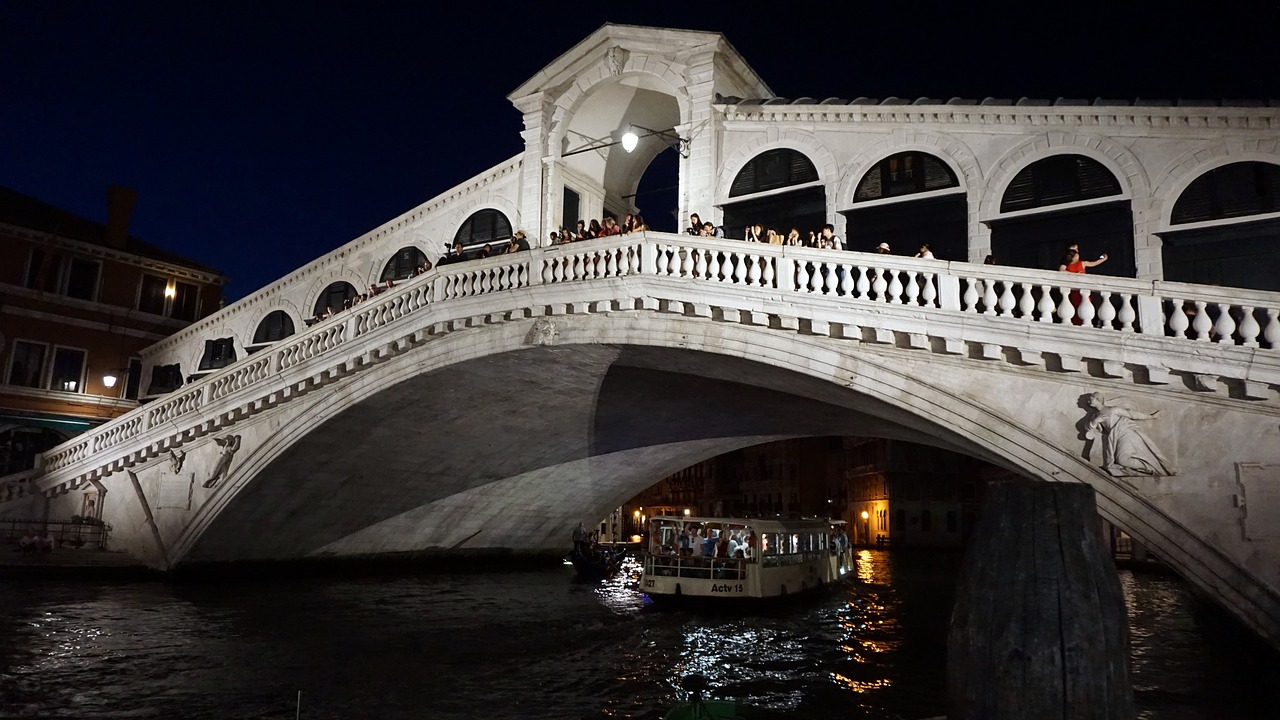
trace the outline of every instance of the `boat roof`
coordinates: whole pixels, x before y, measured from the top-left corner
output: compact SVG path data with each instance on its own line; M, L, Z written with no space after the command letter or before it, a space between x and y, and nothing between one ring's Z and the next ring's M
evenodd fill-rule
M683 516L654 516L649 521L667 521L685 523L709 523L750 526L759 530L774 529L809 529L821 527L826 529L832 522L825 518L745 518L723 517Z

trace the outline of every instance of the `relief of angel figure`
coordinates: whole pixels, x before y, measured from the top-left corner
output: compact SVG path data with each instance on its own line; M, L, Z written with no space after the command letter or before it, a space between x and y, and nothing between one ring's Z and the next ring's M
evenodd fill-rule
M239 435L228 435L221 438L215 438L214 442L221 448L214 470L209 479L202 485L206 488L211 488L215 486L219 479L227 476L233 456L239 449L241 445L241 439Z
M1140 428L1138 423L1148 421L1156 417L1159 411L1148 414L1126 407L1118 402L1108 403L1100 393L1092 393L1087 398L1088 405L1095 413L1088 419L1086 438L1091 439L1101 438L1103 447L1103 469L1114 476L1170 476L1176 474L1176 470Z

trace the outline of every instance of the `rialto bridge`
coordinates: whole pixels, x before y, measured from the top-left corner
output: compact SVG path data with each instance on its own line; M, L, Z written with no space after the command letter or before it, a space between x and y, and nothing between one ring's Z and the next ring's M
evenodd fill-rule
M1197 178L1234 163L1280 165L1275 147L1280 118L1271 108L936 105L745 104L727 99L771 94L735 51L716 34L606 25L511 95L525 117L524 152L152 347L145 358L153 400L48 452L21 492L0 491L0 517L71 516L86 492L97 493L113 546L162 569L193 562L478 551L559 552L577 521L595 519L667 474L723 452L784 438L848 434L899 438L964 452L1040 481L1087 483L1097 491L1099 510L1274 644L1280 636L1280 292L1164 281L1163 251L1187 192L1203 192L1220 209L1221 189L1195 190ZM520 227L539 239L565 221L571 192L581 218L627 212L642 171L669 143L658 135L629 155L610 144L610 129L627 125L674 129L681 149L679 208L729 226L743 211L734 187L747 187L748 210L818 206L848 238L859 237L856 194L881 192L877 208L960 201L962 252L931 259L774 245L656 232L628 234L447 264L413 276L410 269L444 241L494 241ZM974 264L999 244L1003 227L1050 227L1060 208L1090 216L1104 206L1108 217L1126 214L1127 251L1114 224L1102 241L1130 265L1129 277L1068 274L1040 268ZM944 166L944 187L888 196L895 177L882 160ZM811 157L818 177L765 189L776 149ZM309 326L307 316L385 278L395 286ZM1190 222L1202 245L1223 242L1216 227L1247 234L1234 214ZM1056 156L1087 159L1039 176L1020 181L1027 169ZM1098 166L1109 173L1120 195L1087 196ZM1261 206L1246 218L1249 233L1275 219ZM1030 197L1031 208L1007 210L1014 191ZM1074 196L1053 183L1074 171Z

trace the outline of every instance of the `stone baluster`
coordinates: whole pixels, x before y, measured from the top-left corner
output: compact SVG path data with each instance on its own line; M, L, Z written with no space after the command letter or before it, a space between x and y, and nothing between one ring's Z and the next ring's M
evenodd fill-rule
M605 265L605 272L608 277L617 277L619 274L619 261L620 249L615 248L610 250L606 253L607 257Z
M1092 294L1084 291L1079 307L1075 308L1076 314L1080 319L1084 326L1092 327L1094 319L1097 314L1092 301Z
M822 270L817 279L817 288L814 288L821 294L833 296L837 280L836 271L832 264L824 261L821 265Z
M1213 328L1213 323L1208 314L1205 301L1198 300L1194 302L1196 309L1195 315L1192 321L1192 328L1196 335L1195 340L1200 341L1209 341L1210 332Z
M554 282L554 268L555 260L552 258L547 258L543 257L542 264L541 279L544 284L550 284Z
M1222 344L1234 344L1235 340L1234 335L1236 328L1235 320L1231 317L1230 306L1226 305L1218 305L1219 311L1217 320L1213 327L1218 336L1217 343Z
M656 271L658 276L665 276L670 274L669 261L668 254L670 250L668 246L660 245L656 245Z
M1278 318L1280 311L1274 308L1267 308L1266 313L1268 319L1262 335L1271 349L1280 349L1280 318Z
M984 296L985 314L990 315L995 314L998 306L1000 316L1012 316L1016 303L1012 288L1012 283L1005 280L1002 284L1002 291L998 301L994 301L995 289L994 290L995 281L987 280L986 285L986 292Z
M966 288L962 296L962 307L965 312L977 314L980 310L977 305L981 296L978 291L978 287L981 285L985 288L987 283L971 277L966 277L962 279Z
M907 272L907 284L905 289L906 299L906 304L914 306L919 306L919 301L920 289L918 281L918 273L914 271Z
M752 255L748 257L751 264L747 275L748 283L753 286L759 286L762 275L761 265L763 261L763 257Z
M1018 303L1019 317L1029 320L1033 318L1036 305L1033 290L1035 286L1028 284L1019 284L1019 289L1021 293Z
M1061 294L1061 298L1056 309L1056 316L1065 324L1069 324L1073 318L1077 315L1076 307L1072 305L1070 298L1070 288L1063 288Z
M740 285L744 283L747 276L747 258L744 254L735 252L731 254L731 261L733 264L734 270L733 274L735 283Z
M807 269L808 263L802 260L795 262L796 270L796 288L802 292L809 292L809 278Z
M1259 347L1259 343L1257 339L1261 329L1254 315L1254 306L1242 306L1243 317L1238 329L1242 342L1243 346L1248 347Z
M899 271L889 270L890 278L888 289L889 302L892 304L902 304L903 287Z
M708 279L719 282L723 281L720 257L721 253L717 251L708 252L707 275Z
M866 266L857 266L858 274L855 284L856 293L859 299L867 299L871 284L868 278Z
M1040 285L1041 295L1037 308L1038 312L1037 322L1051 322L1056 307L1052 299L1051 293L1052 287L1048 285Z
M847 296L851 296L854 288L853 267L841 264L842 271L839 283L839 288L842 295Z
M1132 294L1126 293L1119 293L1120 301L1120 307L1117 316L1117 320L1121 323L1120 332L1135 332L1133 325L1137 317Z
M1172 297L1169 301L1171 306L1167 322L1169 327L1173 332L1175 337L1184 338L1187 330L1190 326L1190 321L1184 308L1184 300Z
M1111 291L1099 291L1100 300L1099 301L1097 317L1101 326L1105 329L1114 329L1114 321L1116 317L1116 312L1115 307L1111 299Z
M702 279L708 279L709 277L707 273L708 269L707 256L707 251L700 249L691 250L696 254L696 259L694 267L695 277Z
M693 270L693 255L694 251L691 247L687 249L680 249L678 252L681 259L681 268L680 272L682 277L691 277Z
M872 291L874 292L876 300L882 302L888 302L887 291L888 284L884 276L885 272L877 268L872 269L874 278L872 285Z
M775 272L774 267L774 258L770 257L762 258L763 269L761 278L763 286L769 288L774 287Z

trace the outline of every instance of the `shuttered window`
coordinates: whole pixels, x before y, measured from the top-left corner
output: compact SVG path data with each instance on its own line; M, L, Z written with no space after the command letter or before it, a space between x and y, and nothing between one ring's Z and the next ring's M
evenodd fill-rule
M512 235L512 229L509 221L505 215L499 211L492 209L484 209L473 214L461 225L455 236L455 243L460 242L466 247L509 239Z
M344 281L340 281L331 284L325 288L317 300L314 310L314 316L324 316L331 307L335 312L343 309L346 302L354 298L357 294L355 287Z
M795 150L787 148L779 148L761 153L747 163L735 178L730 190L729 197L736 197L786 187L814 182L819 179L815 166L806 156Z
M258 344L273 342L289 337L295 332L293 321L287 313L281 310L276 310L266 315L256 328L253 343Z
M416 269L424 264L426 260L425 253L414 246L401 248L388 262L381 273L380 280L384 282L388 280L398 281L412 277Z
M880 161L863 176L856 189L854 201L859 202L950 188L959 186L958 179L948 166L937 157L922 152L907 152L893 155Z
M1018 173L1005 191L1001 204L1001 212L1011 212L1118 195L1122 192L1119 182L1109 170L1095 160L1079 155L1058 155L1035 162Z
M1179 196L1172 211L1171 224L1181 224L1238 217L1275 212L1279 209L1276 196L1280 186L1280 165L1261 162L1239 162L1209 170L1193 181Z

